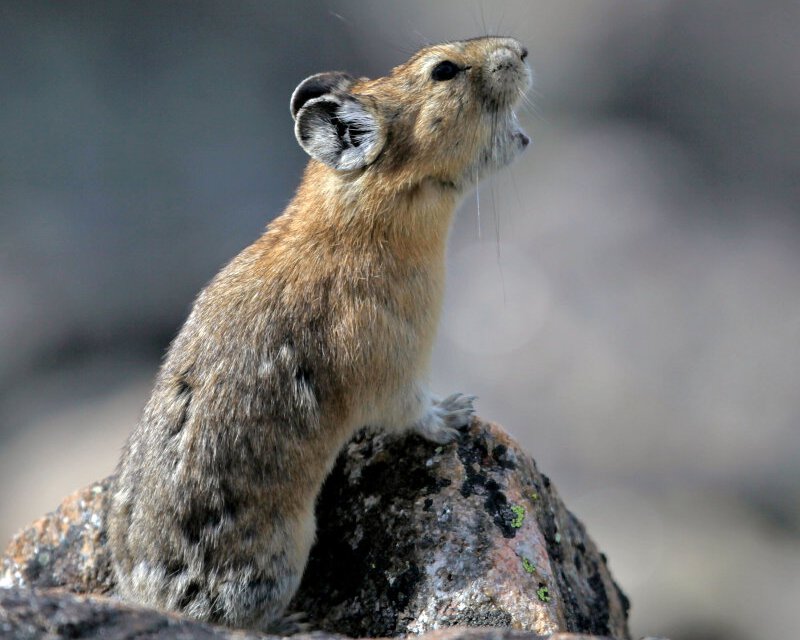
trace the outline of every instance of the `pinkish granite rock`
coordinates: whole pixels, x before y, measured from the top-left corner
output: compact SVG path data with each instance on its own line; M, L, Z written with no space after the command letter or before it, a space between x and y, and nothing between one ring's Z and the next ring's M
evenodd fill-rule
M106 597L94 596L77 596L61 589L39 590L14 588L0 590L0 636L5 640L21 640L67 638L80 638L84 640L227 640L274 640L275 637L253 632L237 631L196 622L154 610L127 605ZM503 629L455 627L431 632L420 637L426 640L603 640L596 636L557 633L547 638L532 633ZM342 636L317 632L293 636L294 640L340 640Z
M9 543L0 562L0 587L8 586L64 587L75 593L110 593L114 584L111 572L110 553L105 544L105 517L111 477L68 495L56 510L35 521L30 527L17 534Z
M311 628L356 637L381 637L415 634L452 626L512 628L547 636L559 630L627 638L627 600L614 582L600 554L577 519L567 511L547 477L539 473L532 459L497 425L476 420L458 443L437 447L417 437L361 433L345 448L318 501L318 538L292 609L305 612ZM105 509L111 478L69 496L58 509L13 538L2 561L0 586L62 587L77 593L113 593L113 581L105 541Z

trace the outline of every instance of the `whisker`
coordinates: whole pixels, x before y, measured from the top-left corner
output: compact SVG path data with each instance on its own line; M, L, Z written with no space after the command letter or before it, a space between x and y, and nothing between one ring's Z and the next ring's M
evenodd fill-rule
M420 47L430 46L432 43L432 41L421 33L420 31L415 29L413 32L414 35L418 36L420 43Z
M500 220L497 211L494 184L494 177L490 181L490 192L494 222L495 224L496 248L497 260L500 261Z
M522 102L523 111L530 114L538 120L543 122L547 122L547 118L538 103L532 99L530 95L525 91L519 90L519 95ZM534 89L532 93L536 94L537 93Z
M480 242L482 238L481 219L480 202L479 177L479 172L476 166L474 178L475 177L476 202L477 212L477 237Z
M502 26L505 20L507 5L502 4L500 13L497 21L497 25L495 31L495 35L501 35L503 32Z
M327 11L331 16L348 25L348 26L352 25L352 21L346 18L342 15L332 10Z
M519 212L523 212L523 206L515 175L515 171L513 166L511 166L509 172L518 207ZM515 228L512 228L512 236L516 230Z
M490 181L490 191L493 214L495 225L496 247L496 260L501 281L501 286L504 306L507 306L507 294L503 268L501 260L500 237L500 224L496 206L494 184L494 180L493 177Z

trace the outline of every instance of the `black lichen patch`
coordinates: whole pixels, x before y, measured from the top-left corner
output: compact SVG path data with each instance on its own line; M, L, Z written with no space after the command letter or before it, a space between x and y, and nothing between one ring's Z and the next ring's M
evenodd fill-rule
M589 585L594 593L595 597L592 609L594 612L595 629L592 629L592 633L604 634L608 633L608 627L609 609L608 596L603 579L599 572L595 571L589 578Z
M492 457L497 465L504 469L513 470L517 468L516 463L508 457L508 450L506 446L501 444L496 446L492 451Z
M505 538L514 538L518 530L511 525L517 518L501 486L494 477L506 469L515 468L514 463L506 459L507 449L504 445L498 445L493 448L491 456L484 435L480 434L469 438L465 438L458 447L458 454L464 470L465 477L460 490L462 496L466 498L472 495L485 495L484 507L494 523L500 530Z
M461 488L461 495L466 498L476 493L480 493L480 488L484 487L487 481L487 475L482 471L485 467L488 456L488 447L481 437L468 438L461 439L458 448L458 455L464 469L465 475L465 479Z
M563 560L563 548L557 540L558 530L558 524L557 524L554 511L548 500L544 507L538 515L539 524L546 541L548 554L550 558L559 562Z
M394 578L387 590L387 594L390 600L396 603L398 609L405 609L416 589L416 587L422 578L423 574L417 565L411 564L407 569Z
M500 487L495 480L489 480L486 484L487 495L484 505L487 511L491 516L494 523L501 531L505 538L512 538L516 536L517 529L511 525L516 519L516 515L508 502L506 495L500 489Z
M393 494L402 499L414 500L420 496L427 496L438 493L444 488L453 483L450 479L437 476L431 469L423 464L418 464L404 469L397 465L394 458L390 455L372 461L363 467L360 483L365 487L387 488L391 485L397 493ZM416 435L409 438L417 440ZM420 442L424 442L420 437Z
M595 596L591 609L592 611L591 628L586 631L599 635L608 635L610 631L608 624L610 616L610 610L609 601L603 580L599 572L595 571L588 579L588 583Z
M487 475L475 471L469 467L465 467L466 473L466 478L462 484L460 492L462 497L466 498L474 494L480 493L480 488L485 487L487 480Z

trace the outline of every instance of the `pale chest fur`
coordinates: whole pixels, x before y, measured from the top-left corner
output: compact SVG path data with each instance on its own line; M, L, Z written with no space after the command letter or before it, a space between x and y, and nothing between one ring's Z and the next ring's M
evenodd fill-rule
M329 364L331 373L346 391L354 420L369 419L392 403L396 395L407 394L414 381L422 381L426 376L441 309L444 289L446 243L456 202L455 195L431 183L383 200L383 206L356 209L342 186L331 189L339 206L319 208L317 200L305 199L302 188L289 219L277 231L281 233L279 245L270 248L271 273L292 274L285 299L286 306L300 303L299 311L305 313L307 308L316 304L329 323L320 337L325 343L323 355ZM325 177L315 176L318 185ZM293 313L288 307L281 311Z
M357 268L345 275L352 295L343 301L340 317L342 331L350 336L345 344L357 345L350 355L357 370L352 372L364 390L384 394L407 392L409 384L426 376L432 347L439 320L444 292L446 243L455 203L454 199L432 187L405 196L388 215L391 219L379 240L355 252Z
M374 384L384 377L387 384L406 382L425 373L440 314L444 287L444 251L439 255L426 256L426 262L391 266L374 274L371 294L365 297L355 296L344 303L349 307L342 315L342 329L352 335L360 353L353 353L354 363L364 373L366 384Z

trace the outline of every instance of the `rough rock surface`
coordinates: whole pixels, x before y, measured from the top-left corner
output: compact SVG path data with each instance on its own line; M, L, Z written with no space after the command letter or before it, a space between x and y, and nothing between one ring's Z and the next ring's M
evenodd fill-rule
M520 629L547 636L559 630L627 638L627 600L613 581L601 555L577 519L567 511L547 477L539 473L530 457L498 426L477 420L458 442L440 448L414 436L360 433L344 450L318 501L318 538L292 609L305 612L311 628L356 637L395 636L457 625ZM110 482L110 478L69 496L56 510L13 538L1 563L0 586L59 587L78 593L113 593L113 582L105 539L105 512Z
M0 637L16 640L31 640L37 638L102 638L106 640L120 640L146 637L155 640L171 638L230 640L247 640L266 637L257 634L233 631L183 619L154 610L129 606L105 597L89 596L77 596L60 589L42 591L22 588L0 589Z
M252 632L238 631L203 624L153 610L126 605L105 597L79 596L57 589L43 591L20 588L0 589L0 637L10 640L31 640L39 638L71 638L113 640L133 640L145 638L152 640L265 640L276 637ZM423 637L429 640L592 640L590 636L559 633L546 638L531 633L502 629L470 629L461 627L431 632ZM339 640L341 636L317 632L293 636L293 640Z
M65 498L57 509L36 521L28 528L17 534L6 547L0 568L0 588L15 585L43 588L62 587L76 593L110 593L114 585L110 561L110 553L105 544L105 522L111 477L79 490Z

